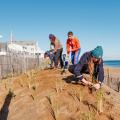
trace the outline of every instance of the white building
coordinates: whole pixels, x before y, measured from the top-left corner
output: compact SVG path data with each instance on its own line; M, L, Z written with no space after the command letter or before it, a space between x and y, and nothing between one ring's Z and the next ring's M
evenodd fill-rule
M32 41L25 41L27 40L23 41L24 40L21 41L17 40L17 41L13 39L13 36L11 31L10 41L6 43L0 43L0 55L6 55L8 51L9 52L20 54L21 54L32 57L36 56L35 57L37 56L41 58L45 57L44 56L44 51L40 49L37 43L38 42ZM0 35L0 38L2 38L2 35Z
M6 55L7 48L7 44L5 43L0 43L0 55Z
M9 42L7 46L8 46L8 50L12 52L24 54L30 56L40 55L38 56L42 58L43 56L44 58L44 51L39 48L37 44L37 42L33 41L11 41L13 42Z

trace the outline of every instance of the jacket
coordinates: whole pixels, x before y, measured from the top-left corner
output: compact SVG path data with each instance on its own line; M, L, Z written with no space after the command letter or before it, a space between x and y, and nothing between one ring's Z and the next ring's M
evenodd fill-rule
M83 79L82 72L82 71L86 71L86 73L89 73L88 62L88 61L91 56L91 51L89 52L87 52L82 55L80 60L78 64L76 66L74 70L74 74L77 75L75 76L81 80ZM103 82L104 78L104 72L103 65L103 61L102 58L100 64L96 64L94 65L94 69L96 73L96 77L98 78L98 81Z
M76 50L80 49L80 44L79 40L75 37L71 38L73 39L67 39L66 45L67 53L71 52L72 51L73 52L74 51L78 51ZM70 49L71 49L72 50L70 50Z

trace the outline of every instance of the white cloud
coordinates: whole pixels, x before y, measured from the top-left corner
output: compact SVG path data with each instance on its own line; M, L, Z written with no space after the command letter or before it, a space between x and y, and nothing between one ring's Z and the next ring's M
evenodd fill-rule
M4 36L0 35L0 39L1 38Z

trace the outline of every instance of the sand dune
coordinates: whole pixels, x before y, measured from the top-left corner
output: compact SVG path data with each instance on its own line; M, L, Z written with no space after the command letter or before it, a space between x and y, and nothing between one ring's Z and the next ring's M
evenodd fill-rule
M26 74L21 75L17 77L11 78L4 80L0 83L0 103L1 113L0 120L34 120L119 120L120 118L120 100L119 102L120 95L116 92L104 86L103 90L99 93L98 92L100 91L96 91L92 92L91 91L87 86L83 86L79 84L71 84L70 81L72 78L71 74L67 72L65 74L61 75L61 70L53 69L55 70L33 70L33 71ZM101 110L104 111L100 113L100 109L99 104L101 103ZM100 102L102 100L103 103ZM101 95L102 93L103 97Z

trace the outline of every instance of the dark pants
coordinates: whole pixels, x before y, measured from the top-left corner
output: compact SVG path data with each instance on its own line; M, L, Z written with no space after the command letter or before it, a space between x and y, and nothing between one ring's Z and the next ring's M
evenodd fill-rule
M58 62L60 59L60 65L62 69L63 65L62 56L63 48L60 49L59 48L55 54L55 67L58 67Z
M88 65L84 65L86 66L83 66L82 70L80 71L81 75L82 73L89 74L89 72ZM70 73L75 74L74 72L76 65L70 65L68 69ZM97 67L95 65L93 76L94 79L97 79L98 71Z
M74 72L75 68L77 65L78 64L74 65L70 65L68 69L70 73L71 72L72 74L76 74ZM84 66L80 72L81 74L84 73L89 74L89 72L87 68L87 67Z
M50 54L49 58L50 58L51 63L50 64L51 67L53 67L53 63L55 63L54 56L54 54Z

